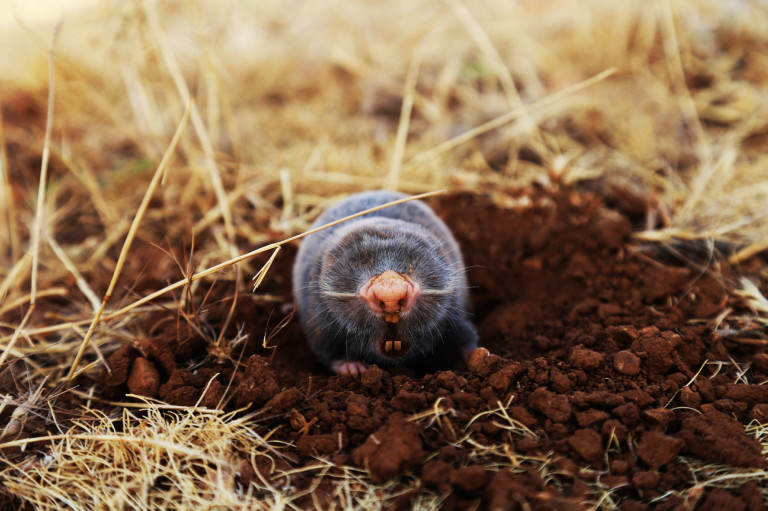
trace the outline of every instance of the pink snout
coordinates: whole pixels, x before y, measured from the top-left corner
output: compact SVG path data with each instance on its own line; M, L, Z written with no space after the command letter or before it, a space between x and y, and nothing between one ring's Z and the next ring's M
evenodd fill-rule
M408 276L387 269L379 275L373 277L359 289L359 294L373 312L377 314L383 313L386 321L394 323L398 321L400 313L410 310L421 290L420 285L412 280Z

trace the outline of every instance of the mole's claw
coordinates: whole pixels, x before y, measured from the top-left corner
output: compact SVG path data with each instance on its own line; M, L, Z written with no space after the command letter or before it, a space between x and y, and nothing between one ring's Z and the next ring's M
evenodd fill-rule
M332 368L335 373L343 376L346 375L351 376L356 378L362 376L369 366L363 362L353 361L336 361L332 364Z

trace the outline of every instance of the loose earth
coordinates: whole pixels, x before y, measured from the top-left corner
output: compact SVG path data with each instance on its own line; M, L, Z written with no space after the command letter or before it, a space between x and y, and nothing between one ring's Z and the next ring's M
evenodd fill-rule
M768 367L764 342L727 333L758 331L758 326L731 319L751 313L746 300L734 292L740 275L750 276L765 293L765 260L757 255L737 268L727 265L721 254L698 242L642 243L631 236L645 221L644 211L610 203L587 191L527 189L508 195L502 206L477 194L455 194L430 203L455 234L464 252L480 344L493 354L447 370L422 375L403 369L384 371L374 365L359 378L329 375L313 358L291 313L290 277L295 245L281 252L256 294L240 294L231 324L251 334L247 342L220 349L219 357L196 331L174 321L157 336L120 349L108 358L112 372L103 376L103 397L122 399L127 392L154 397L176 405L260 409L264 431L274 430L272 440L289 442L284 460L257 459L257 470L269 481L281 471L316 464L318 458L368 471L373 482L383 483L396 477L400 490L386 503L393 508L409 508L422 492L442 495L444 509L529 507L533 509L578 509L585 500L595 501L595 487L603 488L624 509L671 509L699 504L702 509L766 509L758 482L749 481L728 490L709 486L681 497L674 492L694 486L696 478L685 460L747 468L768 468L761 444L743 425L768 420ZM214 329L223 323L232 303L224 301L205 307L205 323ZM305 504L331 505L333 480L326 477ZM311 486L320 469L296 473L291 481L298 492ZM243 463L239 481L244 486L258 477L250 463ZM176 316L170 311L145 316L148 326Z

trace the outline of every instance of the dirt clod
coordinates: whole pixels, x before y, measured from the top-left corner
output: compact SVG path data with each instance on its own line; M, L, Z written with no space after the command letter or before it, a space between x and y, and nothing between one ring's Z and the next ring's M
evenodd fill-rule
M418 427L414 422L409 422L400 414L394 414L388 420L386 426L370 436L363 444L352 452L352 460L356 465L369 469L373 480L379 482L385 481L412 468L418 463L422 462L426 455L423 449Z
M600 434L590 429L580 429L575 431L568 441L572 448L585 460L589 462L595 462L599 461L603 453L602 438Z
M571 406L566 396L558 395L543 388L539 388L531 394L528 404L530 407L542 413L557 423L561 423L567 421L571 415Z
M303 393L295 388L291 388L277 394L270 399L264 407L267 408L273 413L280 414L278 413L283 413L299 405L304 399Z
M485 467L478 465L471 465L451 472L449 480L452 485L466 492L473 493L483 489L487 481L487 471Z
M622 350L615 354L613 361L614 367L619 373L630 376L636 375L640 372L641 366L641 362L640 358L630 351Z
M650 468L656 469L674 460L685 443L679 438L671 437L657 431L649 431L643 437L636 447L637 454Z
M586 371L590 371L598 368L602 365L604 358L603 354L592 350L578 347L571 351L569 362L575 367Z
M157 395L160 379L159 373L152 362L142 357L137 357L133 362L130 373L127 380L127 385L130 392L137 395L153 398Z
M708 410L704 414L691 416L683 420L680 435L686 445L686 451L704 460L738 466L763 468L768 466L768 461L761 455L762 447L754 437L747 436L743 427L738 421L723 413L715 410Z
M107 364L102 376L102 384L108 397L113 397L120 394L121 389L125 391L123 387L127 381L133 362L138 356L139 352L131 346L124 346L113 353L108 357Z

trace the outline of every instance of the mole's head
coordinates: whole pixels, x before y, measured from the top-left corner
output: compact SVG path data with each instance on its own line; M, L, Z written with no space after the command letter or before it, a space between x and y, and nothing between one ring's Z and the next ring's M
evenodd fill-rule
M338 232L323 257L319 281L319 299L321 306L317 319L327 338L334 342L345 343L346 355L384 366L396 365L420 357L428 357L438 349L442 339L440 328L452 314L460 313L457 304L458 293L463 291L463 267L455 268L456 255L447 253L450 248L425 229L411 223L392 219L376 218L358 222Z

